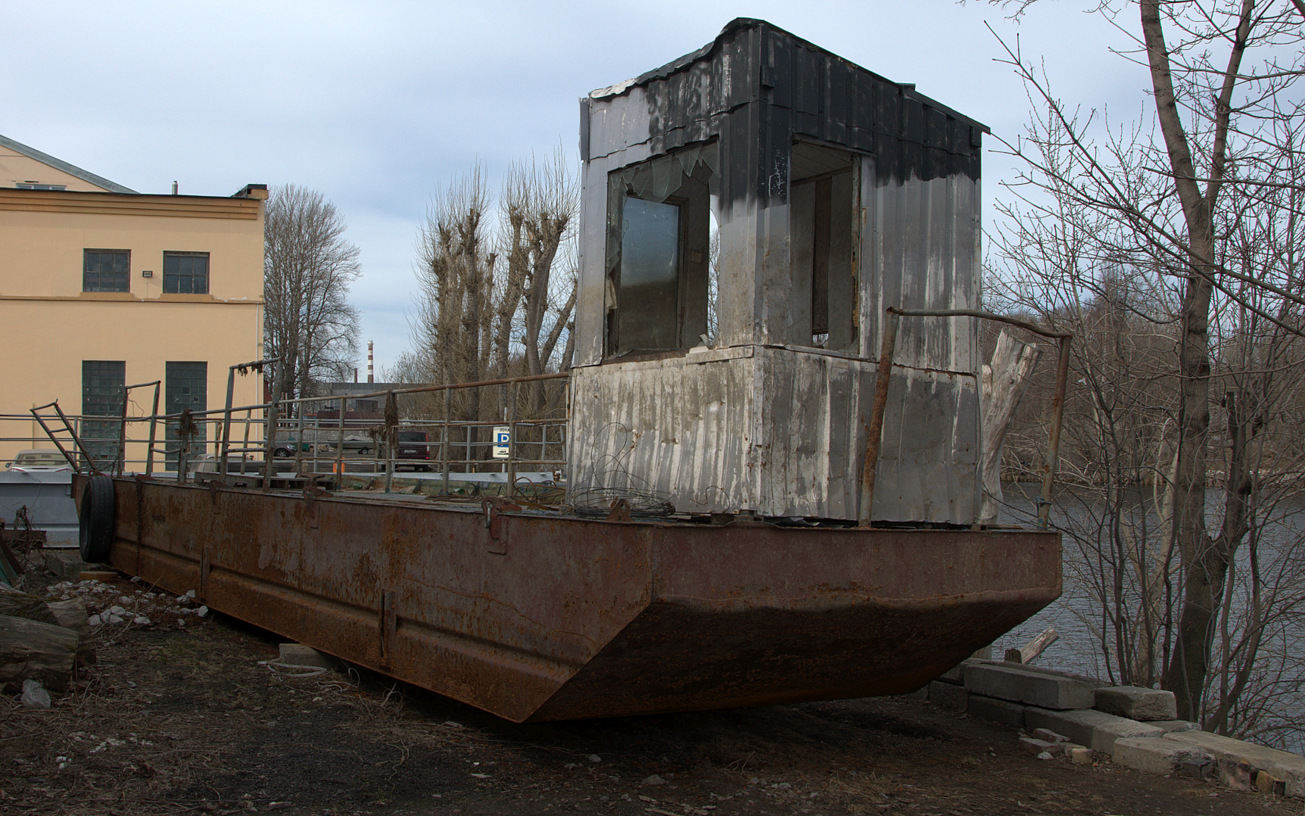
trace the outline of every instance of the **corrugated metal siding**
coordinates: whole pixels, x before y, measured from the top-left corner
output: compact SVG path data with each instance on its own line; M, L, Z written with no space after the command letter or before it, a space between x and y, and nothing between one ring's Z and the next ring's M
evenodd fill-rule
M615 363L575 371L572 383L571 489L574 500L597 505L623 494L648 507L668 500L679 512L753 512L765 516L855 519L876 367L867 361L780 348L756 347L703 352L664 360ZM906 370L895 373L889 393L889 411L879 469L875 519L969 524L977 510L977 390L972 377Z

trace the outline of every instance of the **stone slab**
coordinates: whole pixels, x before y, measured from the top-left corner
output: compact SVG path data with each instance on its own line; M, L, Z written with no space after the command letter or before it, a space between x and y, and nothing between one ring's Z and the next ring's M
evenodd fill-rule
M985 664L991 661L971 657L964 660L951 669L936 678L939 681L957 684L964 684L964 672L967 667L972 664Z
M1283 783L1286 795L1294 797L1305 797L1305 758L1299 755L1201 731L1185 731L1166 734L1164 739L1204 750L1214 756L1222 768L1245 764L1258 771L1264 771Z
M1101 711L1139 721L1170 721L1177 718L1175 695L1169 691L1132 686L1100 687L1096 692L1096 708Z
M1161 737L1165 733L1157 727L1091 709L1059 711L1030 707L1025 712L1026 727L1031 729L1045 728L1068 737L1072 742L1083 745L1103 754L1113 754L1113 745L1117 739L1129 737Z
M1035 756L1044 752L1051 752L1055 744L1050 742L1032 737L1020 737L1019 745L1022 750Z
M1018 703L983 696L971 693L968 700L967 711L969 715L986 721L1021 729L1025 727L1025 706Z
M1201 729L1198 724L1190 721L1176 720L1169 720L1151 721L1149 724L1157 727L1168 733L1196 730Z
M1184 763L1208 764L1213 762L1213 755L1195 746L1185 745L1169 740L1152 737L1124 737L1115 740L1112 753L1112 761L1122 766L1154 774L1168 775L1180 770Z
M279 648L279 662L287 666L310 667L333 669L338 668L338 661L333 657L302 644L296 643L280 643Z
M928 696L929 702L952 711L967 712L969 694L965 687L939 681L932 681L928 688Z
M1089 709L1094 707L1096 689L1104 685L1099 681L1067 673L1057 672L1009 663L977 663L965 666L965 687L974 693L1053 710Z

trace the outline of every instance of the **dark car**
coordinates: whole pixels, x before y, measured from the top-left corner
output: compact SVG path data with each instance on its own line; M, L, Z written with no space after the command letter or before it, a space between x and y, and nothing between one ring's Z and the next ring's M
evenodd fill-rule
M422 431L400 430L397 437L396 460L396 467L402 464L411 464L414 470L425 471L429 470L430 451L427 433Z

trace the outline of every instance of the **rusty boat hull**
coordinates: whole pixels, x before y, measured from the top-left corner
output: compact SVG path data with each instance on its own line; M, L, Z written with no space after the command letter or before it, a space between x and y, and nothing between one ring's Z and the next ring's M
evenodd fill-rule
M408 497L265 491L114 477L111 565L177 594L193 589L208 606L291 639L517 722L619 716L903 693L917 689L1053 601L1061 592L1061 545L1057 533L1021 530L844 529L780 527L762 523L715 525L649 521L613 521L459 506Z

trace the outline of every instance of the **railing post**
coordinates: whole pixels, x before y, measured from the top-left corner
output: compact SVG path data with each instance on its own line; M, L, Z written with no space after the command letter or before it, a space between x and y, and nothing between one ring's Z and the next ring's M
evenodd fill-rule
M334 463L334 472L337 477L336 484L337 489L342 485L345 467L344 462L344 429L346 398L342 395L339 400L338 411L336 456Z
M869 527L871 523L878 459L882 441L882 433L895 347L896 336L899 317L895 309L889 308L886 312L870 422L867 434L867 444L863 463L858 521L860 527Z
M151 414L148 446L146 468L146 476L152 475L152 469L153 461L157 439L157 431L158 415L161 392L161 383L156 382L154 386L153 405Z
M115 474L121 476L123 472L124 466L126 435L126 421L129 399L129 389L124 388L120 418L117 450L115 455L114 468Z
M517 382L512 382L509 391L509 419L508 424L509 436L507 470L508 490L506 495L510 498L515 495L515 484L516 464L515 457L516 435L517 403Z
M236 366L230 366L229 371L225 402L223 425L219 458L219 474L224 477L227 475L229 459L229 447L231 420L231 413L233 406L234 383L236 372Z
M264 472L262 482L262 489L266 490L270 488L275 465L274 457L275 437L279 414L278 410L281 387L282 373L282 366L278 361L273 368L273 387L266 418L267 426L265 431L264 450Z
M444 411L441 444L442 476L442 495L449 495L450 467L449 453L450 438L451 389L446 387L444 391Z

